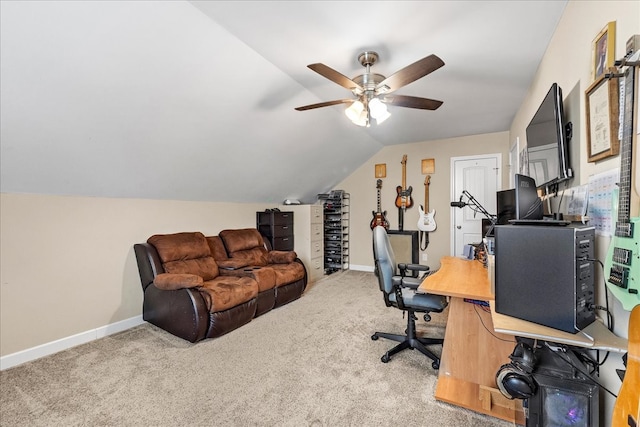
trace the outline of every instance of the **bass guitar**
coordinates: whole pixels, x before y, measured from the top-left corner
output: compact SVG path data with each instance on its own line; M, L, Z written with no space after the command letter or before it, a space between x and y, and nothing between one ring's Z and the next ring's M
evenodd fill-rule
M631 218L632 147L633 143L634 89L634 83L635 67L631 66L625 71L624 111L623 134L620 147L621 157L620 180L618 187L614 191L613 217L617 216L614 232L608 251L604 267L604 273L608 289L621 303L624 309L629 311L640 302L640 217Z
M378 178L376 187L377 189L377 211L372 211L373 217L372 222L371 220L370 226L372 230L377 226L383 226L387 230L389 230L389 223L386 217L386 211L382 212L381 207L381 197L380 192L382 185L382 180Z
M640 305L638 305L632 310L629 321L628 346L626 369L621 387L615 402L612 417L612 427L635 427L639 426L640 418L640 314Z
M434 218L435 214L435 210L429 210L429 195L430 175L426 175L424 184L425 186L425 202L424 209L422 205L419 205L419 218L417 226L420 231L427 232L431 232L435 230L437 226Z
M406 153L403 157L401 162L402 166L402 186L396 186L397 195L395 203L396 207L400 209L407 209L413 207L413 200L411 196L412 190L412 186L406 187L406 168L407 156Z

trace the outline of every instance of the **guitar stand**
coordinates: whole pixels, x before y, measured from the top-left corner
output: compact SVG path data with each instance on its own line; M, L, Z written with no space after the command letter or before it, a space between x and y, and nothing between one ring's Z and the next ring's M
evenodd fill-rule
M399 225L398 227L399 231L403 231L404 213L404 212L406 208L399 207L398 209L399 221L398 220Z

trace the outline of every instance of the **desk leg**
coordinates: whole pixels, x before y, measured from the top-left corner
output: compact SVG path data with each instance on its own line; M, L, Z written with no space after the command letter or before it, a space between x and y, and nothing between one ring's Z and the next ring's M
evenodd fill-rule
M519 424L525 424L521 400L507 400L496 387L495 376L501 365L509 362L508 358L515 345L514 337L494 332L490 312L484 311L483 307L464 302L462 298L451 298L437 386L435 396L439 400Z

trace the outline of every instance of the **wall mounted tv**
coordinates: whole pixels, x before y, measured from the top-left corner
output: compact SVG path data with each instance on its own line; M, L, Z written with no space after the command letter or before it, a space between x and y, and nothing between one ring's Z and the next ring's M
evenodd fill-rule
M526 129L527 150L529 169L528 175L535 180L538 186L547 188L572 178L573 174L569 162L569 154L568 147L571 135L571 123L565 123L564 116L562 90L555 82L549 90Z

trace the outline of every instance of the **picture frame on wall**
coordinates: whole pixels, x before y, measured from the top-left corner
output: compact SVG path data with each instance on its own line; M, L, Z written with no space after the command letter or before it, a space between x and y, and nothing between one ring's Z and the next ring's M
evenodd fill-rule
M600 76L604 75L607 70L614 65L615 49L615 21L611 21L602 29L594 39L592 45L592 81L597 80Z
M620 147L618 135L619 119L619 88L617 79L606 79L604 73L585 91L586 116L587 132L586 136L588 155L588 162L595 162L619 154L619 147Z

